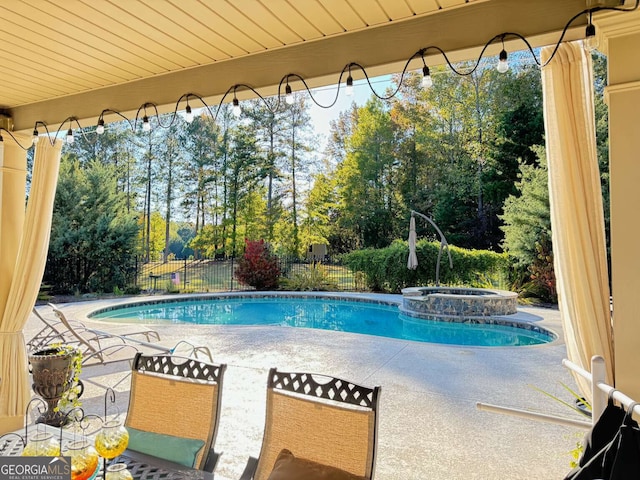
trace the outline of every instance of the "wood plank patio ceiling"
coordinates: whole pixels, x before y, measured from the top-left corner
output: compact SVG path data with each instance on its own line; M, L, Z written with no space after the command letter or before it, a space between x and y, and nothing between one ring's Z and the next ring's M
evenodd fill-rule
M313 87L334 83L347 62L359 62L371 76L400 71L411 54L428 45L441 47L453 61L475 58L486 41L505 31L516 32L526 37L534 47L556 43L567 20L585 8L585 0L121 0L0 0L0 113L11 115L16 131L31 132L37 120L55 127L73 115L85 125L95 124L102 109L114 109L131 118L145 102L153 102L160 112L173 111L180 96L190 92L200 95L211 105L217 104L232 85L249 84L263 95L276 94L280 80L288 73L300 74ZM578 18L564 37L564 41L584 37L585 17ZM443 64L443 57L433 49L425 56L430 65ZM525 48L521 41L514 38L506 42L507 49ZM251 97L252 92L243 87L237 92L240 99ZM493 44L485 53L496 56L500 46ZM295 91L304 88L298 80L291 85ZM118 115L105 116L106 122L119 119ZM362 77L360 70L352 72L355 80Z
M0 4L0 30L3 40L0 50L0 72L3 84L0 94L0 108L11 108L36 102L245 56L359 30L463 5L470 0L149 0L2 0Z

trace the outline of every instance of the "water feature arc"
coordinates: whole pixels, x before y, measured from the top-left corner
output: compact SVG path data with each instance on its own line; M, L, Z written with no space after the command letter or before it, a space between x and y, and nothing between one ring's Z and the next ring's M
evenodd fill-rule
M435 276L436 286L439 286L439 280L440 264L443 251L446 246L449 260L450 269L453 269L453 264L448 242L447 242L446 238L443 233L431 218L421 213L411 209L411 217L419 216L420 217L427 221L430 225L434 227L440 238L440 246L437 259L436 266L436 274Z

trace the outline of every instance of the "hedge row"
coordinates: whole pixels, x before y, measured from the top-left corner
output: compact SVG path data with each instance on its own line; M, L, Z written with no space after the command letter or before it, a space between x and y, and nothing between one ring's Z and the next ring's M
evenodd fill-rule
M416 247L418 266L416 270L408 270L407 265L409 247L406 241L397 240L391 246L381 249L366 249L344 254L343 263L355 272L364 272L368 287L374 291L393 293L399 293L402 287L436 285L436 265L440 243L426 240L418 241ZM445 248L442 254L439 279L441 285L463 285L474 287L508 288L507 284L511 263L507 254L481 250L471 250L450 246L453 268L449 268L449 259Z

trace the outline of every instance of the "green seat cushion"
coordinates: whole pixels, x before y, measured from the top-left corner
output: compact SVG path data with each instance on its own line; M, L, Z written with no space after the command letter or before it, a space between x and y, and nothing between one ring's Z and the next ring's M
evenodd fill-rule
M206 442L200 440L185 438L139 430L131 427L126 427L129 434L129 438L128 449L160 458L189 467L194 467L195 461L199 451L200 451Z
M318 463L304 458L296 457L288 449L283 449L279 454L274 465L274 467L267 480L368 480L364 477L358 476L338 468Z

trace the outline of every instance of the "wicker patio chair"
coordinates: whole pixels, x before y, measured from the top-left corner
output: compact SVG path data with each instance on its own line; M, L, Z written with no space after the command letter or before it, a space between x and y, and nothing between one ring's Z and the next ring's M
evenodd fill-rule
M166 437L182 439L189 441L202 441L203 445L195 455L192 467L200 470L213 471L218 457L213 449L218 427L223 377L226 369L225 363L218 365L193 358L164 355L150 355L136 354L133 364L129 404L125 425L130 431L130 449L176 461L157 452ZM131 448L133 436L132 432L145 432L149 441L145 444Z
M377 416L380 387L368 388L337 378L307 373L292 373L280 372L274 368L269 371L267 390L266 417L263 441L259 459L250 458L241 479L266 480L271 474L277 459L282 458L283 450L291 457L330 468L334 467L356 476L371 480L374 475L377 439Z

